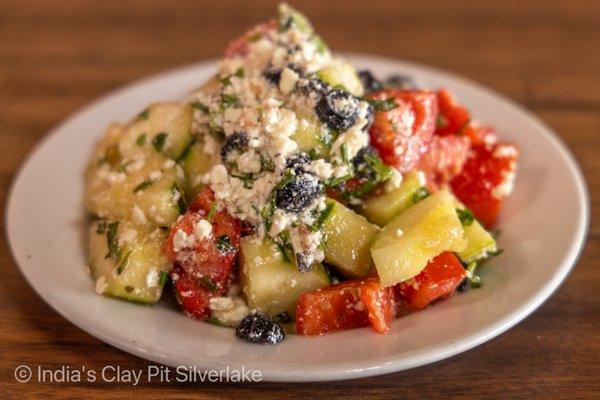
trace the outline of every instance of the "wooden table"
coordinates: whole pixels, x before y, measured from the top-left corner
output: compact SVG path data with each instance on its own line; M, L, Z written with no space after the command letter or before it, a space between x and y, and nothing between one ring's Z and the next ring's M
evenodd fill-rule
M18 384L12 376L16 365L25 364L56 368L61 365L99 369L108 364L130 369L146 368L147 362L110 347L70 324L39 299L20 275L3 241L0 247L0 397L93 398L136 396L170 398L189 396L224 398L242 397L283 398L318 396L331 397L392 398L600 398L600 1L580 1L392 1L306 1L301 5L333 48L392 56L438 66L478 80L525 105L553 128L575 153L586 175L591 194L592 222L588 242L576 268L559 291L531 317L501 336L473 350L435 364L383 377L321 384L191 385L147 384L134 388L128 384ZM44 1L4 0L0 4L0 196L3 203L16 169L42 136L67 116L106 91L155 72L219 55L226 43L249 26L273 14L275 3L262 1L235 2L223 1Z

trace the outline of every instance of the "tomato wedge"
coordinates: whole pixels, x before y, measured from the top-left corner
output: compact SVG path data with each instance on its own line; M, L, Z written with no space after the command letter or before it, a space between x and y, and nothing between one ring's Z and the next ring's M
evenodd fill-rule
M209 316L208 304L209 299L214 296L220 296L226 292L233 268L238 254L241 229L240 221L230 216L225 209L208 216L214 202L214 196L209 187L201 190L190 206L189 210L174 224L165 243L165 252L169 258L175 265L171 273L177 297L185 311L194 318L200 319ZM210 219L211 228L210 233L200 238L195 235L200 221Z
M461 172L466 161L470 145L469 139L463 136L450 135L452 136L434 136L430 144L430 149L422 156L416 168L426 175L427 186L430 191L438 190L441 186L449 182L455 176Z
M415 277L410 279L395 286L397 293L408 305L412 310L419 310L424 308L436 300L446 298L453 294L466 275L464 268L456 256L450 252L444 252L429 261L425 268Z
M418 162L421 157L428 149L435 127L438 111L436 96L433 92L425 91L407 91L395 89L384 89L369 95L369 99L387 103L393 101L396 106L388 110L375 111L373 123L370 128L371 143L377 150L380 156L385 163L394 167L403 173L410 171Z
M454 193L473 213L486 227L493 228L504 199L511 191L515 175L518 150L514 145L506 143L499 143L492 145L476 145L470 151L462 172L451 180L450 184Z
M299 298L297 309L296 322L297 333L306 336L316 336L331 332L356 328L371 325L376 332L385 333L389 331L394 314L393 288L381 288L377 277L369 277L344 282L311 292L305 293Z

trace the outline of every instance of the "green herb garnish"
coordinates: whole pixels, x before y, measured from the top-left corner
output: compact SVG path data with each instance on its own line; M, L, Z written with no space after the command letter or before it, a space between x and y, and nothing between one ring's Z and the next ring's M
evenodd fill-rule
M228 326L216 318L214 317L210 317L205 320L205 321L210 324L217 326L224 327Z
M182 152L176 160L176 162L180 162L186 159L187 158L196 142L196 138L192 137L188 142Z
M202 276L198 279L201 284L206 287L209 291L214 292L218 289L218 286L210 279L204 276Z
M139 115L138 113L137 119L140 120L147 120L149 116L150 112L151 111L147 108L146 107Z
M120 251L118 245L118 232L119 220L108 224L108 228L106 232L107 234L107 243L109 251L108 256L113 258L114 260L118 260Z
M146 135L147 134L143 133L136 139L136 144L139 146L143 146L145 144L146 140Z
M96 233L99 234L105 234L107 230L107 225L106 221L102 221L98 223L96 227Z
M193 101L195 102L190 103L191 106L199 110L205 114L209 114L209 107L202 103L198 101Z
M159 286L164 286L164 284L168 281L169 275L168 273L164 271L160 271L159 274Z
M117 268L117 273L119 276L126 267L127 267L131 254L131 250L125 254L125 255L119 262Z
M320 213L318 218L316 222L315 223L316 228L319 229L323 226L324 223L329 217L332 213L335 206L335 202L331 202L329 203L328 203L325 209Z
M218 251L222 253L226 253L235 252L236 248L232 245L231 241L228 235L222 235L217 238L216 243L215 245Z
M425 187L421 187L413 194L412 199L413 204L417 203L422 200L426 198L430 195L430 192Z
M154 137L152 141L152 144L156 151L161 152L166 142L166 141L168 134L164 132L161 132Z
M381 112L389 111L398 107L398 106L395 102L395 98L387 98L389 99L382 100L370 99L366 99L367 102L373 107L374 111Z
M217 210L218 206L217 202L213 202L210 207L210 208L206 217L206 220L211 223L217 213Z
M153 185L156 181L154 180L146 180L137 185L133 190L134 193L145 189Z
M223 93L221 96L221 104L223 108L235 107L239 105L239 100L237 96L231 94L227 94Z
M458 209L457 207L456 212L458 217L461 222L462 226L465 227L471 226L473 224L474 218L473 214L470 210L466 209Z
M174 183L171 190L174 197L174 198L177 197L177 204L179 212L179 214L184 214L187 210L187 203L184 196L182 191L179 187L177 183Z

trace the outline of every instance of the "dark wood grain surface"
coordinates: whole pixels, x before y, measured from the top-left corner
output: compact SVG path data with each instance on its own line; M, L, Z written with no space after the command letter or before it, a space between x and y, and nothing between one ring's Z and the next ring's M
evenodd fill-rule
M533 315L507 333L475 349L435 364L382 377L320 384L144 384L136 388L128 384L17 383L13 376L15 367L24 364L56 368L62 365L100 369L108 363L130 369L146 368L147 362L108 346L70 324L38 298L18 272L3 240L0 247L0 398L105 398L137 396L156 398L291 398L300 397L413 398L600 399L600 1L513 0L495 1L342 1L294 2L311 16L318 30L334 49L380 54L434 65L475 79L522 103L552 127L574 152L586 175L592 204L592 220L588 241L576 268L557 293ZM132 80L166 69L218 56L228 40L274 12L274 2L188 1L183 0L117 1L49 1L1 0L0 7L0 198L4 204L9 184L21 162L41 138L62 119L96 97Z

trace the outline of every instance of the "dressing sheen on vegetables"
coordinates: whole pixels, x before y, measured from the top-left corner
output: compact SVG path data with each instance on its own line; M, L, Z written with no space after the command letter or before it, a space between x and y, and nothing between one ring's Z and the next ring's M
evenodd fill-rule
M482 285L477 269L500 251L492 232L503 202L513 189L519 151L515 145L499 141L493 128L477 123L448 91L413 87L409 77L381 79L369 71L358 71L346 60L332 53L303 14L282 3L275 19L255 26L229 44L215 76L190 93L186 101L153 103L126 122L112 124L94 149L86 174L85 204L89 214L89 262L97 293L149 305L172 293L187 316L221 326L234 327L238 340L266 344L278 344L290 333L309 336L368 326L382 335L390 330L394 319L424 308L463 289Z

